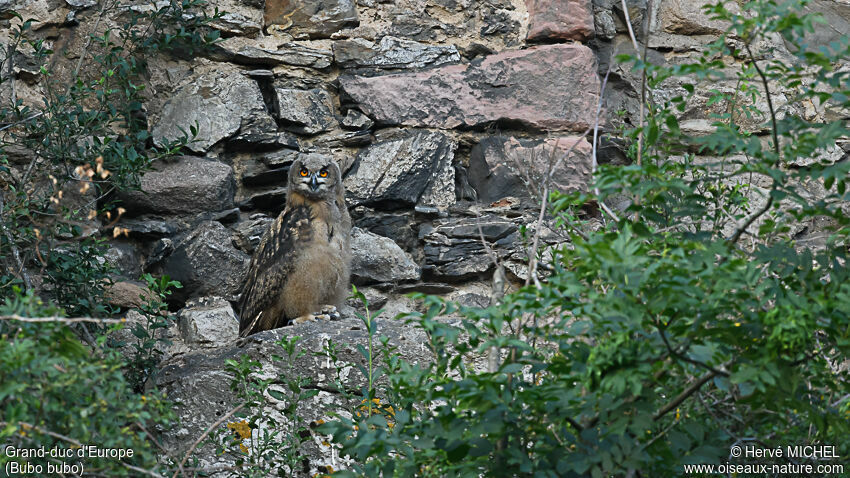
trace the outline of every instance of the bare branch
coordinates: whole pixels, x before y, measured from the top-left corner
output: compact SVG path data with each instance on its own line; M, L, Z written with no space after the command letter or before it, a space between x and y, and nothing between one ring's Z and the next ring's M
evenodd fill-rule
M78 323L89 323L108 324L123 323L127 321L124 319L107 319L87 317L69 318L56 316L48 317L25 317L15 314L11 315L0 315L0 321L14 321L30 323L63 323L67 324Z
M712 371L707 373L695 381L670 402L664 406L652 417L655 422L677 407L688 398L696 392L706 383L712 379L718 374Z
M82 443L74 439L58 433L50 431L39 426L20 421L11 423L4 421L0 421L0 426L17 425L24 429L31 429L43 434L72 444L79 447L83 446Z

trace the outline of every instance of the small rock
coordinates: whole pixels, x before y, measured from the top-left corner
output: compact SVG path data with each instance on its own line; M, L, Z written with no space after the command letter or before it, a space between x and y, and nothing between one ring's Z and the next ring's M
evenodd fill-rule
M177 233L177 227L171 223L163 220L150 218L136 218L132 219L122 219L117 226L128 230L130 237L148 240L171 236Z
M133 278L140 277L142 273L142 263L141 256L135 244L129 241L117 240L109 241L109 249L105 252L103 256L106 261L115 268L120 275Z
M500 259L513 253L519 239L516 224L495 216L456 218L435 221L434 225L420 228L420 232L424 245L425 263L423 267L423 275L427 278L455 282L483 276L495 266L494 261L481 241L482 233L493 253Z
M420 270L411 257L390 239L353 227L351 235L351 249L353 253L351 273L353 281L357 284L362 284L380 282L396 282L408 280L418 280L420 276Z
M262 25L257 17L253 14L247 15L225 8L225 13L218 20L210 21L210 26L230 35L239 35L251 37L256 35L261 31Z
M529 198L532 191L534 197L540 197L551 163L553 168L560 161L559 166L552 171L549 189L565 192L586 191L591 180L592 158L592 147L585 138L576 136L551 137L544 140L520 140L515 138L495 137L484 138L471 152L468 173L469 184L476 190L479 200L487 202L494 202L509 196Z
M283 150L287 153L276 155L282 160L270 166L265 161L252 159L245 164L242 170L241 179L243 184L250 187L263 186L275 184L285 184L288 177L289 166L297 159L300 153L290 150Z
M369 209L362 212L356 212L352 215L355 225L360 228L384 237L390 238L403 249L409 252L416 251L419 242L415 228L416 224L413 219L412 215L408 212L394 213L383 213Z
M332 129L336 121L332 113L332 103L331 98L327 91L319 89L303 90L275 87L275 111L278 119L283 123L283 127L294 132L302 134L315 134Z
M666 0L660 4L657 16L661 27L665 32L686 35L720 34L726 30L729 24L721 20L712 20L710 15L703 11L701 2L693 2L686 0ZM737 5L730 4L730 8L736 9Z
M529 16L529 29L527 37L528 41L541 40L583 40L592 36L594 32L594 18L591 7L591 0L526 0Z
M243 251L248 254L252 254L258 245L263 235L268 229L274 218L261 213L252 215L249 219L241 222L234 228L236 233L236 245Z
M140 307L143 303L158 298L154 293L146 288L143 283L132 281L118 281L111 284L104 292L104 298L109 304L126 309Z
M178 326L182 337L185 343L198 345L202 347L216 347L230 343L238 338L239 328L239 322L230 303L222 298L218 297L203 297L198 299L187 302L186 306L178 312Z
M283 210L286 203L287 187L275 187L252 193L238 204L239 208L243 210L259 210L268 211L277 214Z
M243 119L241 126L236 135L227 140L228 150L241 150L253 152L260 151L265 151L282 148L299 149L299 143L297 137L291 133L278 131L277 123L269 114L264 111L257 112Z
M304 0L267 0L265 4L264 22L266 27L276 25L277 29L285 31L295 36L304 35L310 38L328 38L334 33L345 28L358 26L359 22L355 0L325 0L320 2Z
M72 7L78 9L82 9L91 7L97 4L97 0L65 0L66 3Z
M374 126L374 122L367 116L358 110L354 109L349 109L341 122L341 127L352 130L369 130Z

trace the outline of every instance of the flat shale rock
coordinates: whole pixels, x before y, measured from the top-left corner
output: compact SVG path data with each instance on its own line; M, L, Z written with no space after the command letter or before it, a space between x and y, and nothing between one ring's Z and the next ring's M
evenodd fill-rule
M569 131L584 131L595 123L595 114L598 101L599 85L594 54L588 47L576 44L558 44L498 53L467 65L446 65L421 72L393 74L373 77L345 76L339 78L341 89L365 113L382 124L440 128L479 127L496 122L519 124L536 130Z
M182 338L185 343L193 346L209 348L229 344L238 338L239 323L231 304L222 298L218 297L203 297L189 302L177 313L177 324Z
M344 68L408 69L439 65L449 63L458 63L461 59L456 47L452 45L448 46L430 45L414 41L388 36L384 36L378 44L364 39L355 39L335 42L333 46L334 61Z
M482 276L494 267L493 259L489 255L481 240L481 234L499 258L506 257L514 251L518 237L517 227L514 223L496 216L486 216L479 218L452 218L436 221L433 226L423 225L419 231L424 243L425 263L423 267L423 275L428 279L442 280L450 282L456 282Z
M333 60L333 54L331 50L315 48L293 42L288 42L278 45L268 41L264 42L241 37L232 37L215 44L211 54L213 59L251 66L261 66L272 67L280 65L285 65L309 67L319 69L324 69L330 66Z
M452 162L457 145L454 140L440 132L417 131L403 137L374 144L360 153L344 181L347 193L347 199L351 204L393 209L413 206L418 204L445 207L454 203L454 170Z
M155 164L154 170L147 173L141 178L141 191L124 191L118 194L129 214L136 215L146 213L184 214L198 213L206 211L220 211L232 207L235 187L232 168L223 163L207 159L189 156L185 156L174 162L160 162Z
M311 135L330 130L335 126L336 121L332 112L333 108L331 97L327 91L320 89L302 90L276 86L274 90L275 94L275 113L285 129L298 133Z

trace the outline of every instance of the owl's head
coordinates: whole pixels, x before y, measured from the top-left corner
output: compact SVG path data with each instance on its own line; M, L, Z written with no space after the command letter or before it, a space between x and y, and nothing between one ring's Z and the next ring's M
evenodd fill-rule
M319 199L335 197L341 187L341 172L337 164L331 157L318 154L309 154L303 156L294 162L290 168L289 175L289 187L291 191L295 191L311 199Z

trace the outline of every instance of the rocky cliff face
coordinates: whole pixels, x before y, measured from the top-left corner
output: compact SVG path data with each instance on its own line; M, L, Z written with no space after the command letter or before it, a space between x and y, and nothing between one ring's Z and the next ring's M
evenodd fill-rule
M302 154L333 156L344 172L347 198L355 225L353 279L378 307L386 307L379 326L409 359L428 360L418 333L391 320L394 315L417 306L403 294L416 291L439 294L469 305L487 305L493 262L481 238L508 267L511 282L524 282L527 247L519 230L533 224L535 201L550 155L570 153L552 179L561 190L587 190L593 172L589 130L637 123L640 82L628 68L612 64L614 54L634 53L627 20L655 62L674 63L695 57L725 26L702 13L700 0L660 0L648 11L646 0L326 0L212 0L211 6L229 12L217 23L225 38L210 53L192 59L150 58L148 121L155 140L178 138L187 125L198 125L198 138L180 159L159 165L142 180L142 190L120 196L128 212L117 226L128 228L129 237L114 241L108 256L123 274L112 300L126 307L137 298L131 282L143 272L172 275L186 286L174 298L173 308L180 309L180 325L169 332L174 340L159 383L176 401L182 424L165 441L185 449L204 428L232 406L222 360L246 353L269 365L270 348L278 335L307 336L304 347L319 350L328 338L353 345L365 338L356 321L344 320L329 326L310 324L259 334L242 344L236 344L236 319L227 301L237 298L251 255L267 225L284 208L287 167ZM75 50L98 17L94 1L12 0L12 6L26 17L36 17L58 53ZM812 41L825 42L847 33L850 15L840 2L821 0L810 5L835 23L835 30L820 30ZM704 132L712 111L706 99L681 115L683 128L697 135ZM324 392L303 412L316 420L336 404L333 394ZM599 162L624 160L616 145L601 144ZM17 96L34 103L39 85L21 82ZM758 46L764 55L784 55L788 48L778 39L774 44ZM678 83L666 83L652 93L661 98L682 93ZM822 105L812 105L807 117L841 115ZM333 459L317 448L310 474ZM323 364L304 362L304 371L320 378ZM550 245L563 241L556 233L544 232L541 238ZM759 135L764 118L753 118L749 129ZM610 79L605 93L599 90L606 73ZM28 71L22 66L15 74L24 79ZM350 319L353 303L342 314Z

